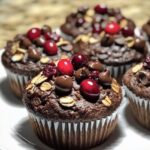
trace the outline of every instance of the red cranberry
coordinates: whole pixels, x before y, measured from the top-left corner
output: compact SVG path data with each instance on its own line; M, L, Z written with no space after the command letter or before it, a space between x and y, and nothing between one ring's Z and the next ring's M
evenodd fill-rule
M112 35L116 34L120 31L120 27L118 23L112 22L110 23L108 23L105 28L105 32Z
M38 28L31 28L27 33L27 37L31 40L35 40L37 38L41 36L41 30Z
M49 55L53 55L57 54L58 49L56 43L50 41L46 41L44 45L44 51Z
M55 64L53 63L48 64L43 70L43 73L46 77L51 78L52 78L52 77L57 75L57 69Z
M134 34L134 30L131 28L127 26L123 28L122 27L122 31L121 29L123 35L126 37L129 36L133 36Z
M53 33L49 32L46 32L44 35L47 40L53 40L54 42L58 42L60 40L60 36L54 32Z
M91 79L86 79L82 81L80 85L80 90L84 97L85 96L87 98L91 98L89 99L93 98L94 98L94 99L99 97L100 91L98 84L93 80Z
M94 25L93 23L93 27L92 32L95 33L99 34L102 30L102 29L99 23L95 23Z
M91 79L95 80L96 81L100 80L99 79L99 71L94 70L94 71L91 72L88 77Z
M94 9L96 13L102 14L106 14L107 12L107 7L104 5L99 5L99 4L95 6Z
M144 67L148 69L150 69L150 56L147 56L144 62Z
M81 17L77 19L76 22L76 26L78 27L82 26L85 22L84 18L81 18Z
M72 59L72 63L74 68L77 69L82 67L86 65L87 61L87 57L85 55L78 53L79 54L75 54Z
M59 60L59 61L57 65L57 68L59 72L63 75L70 75L70 77L73 73L73 65L72 65L70 60L68 59L63 59Z

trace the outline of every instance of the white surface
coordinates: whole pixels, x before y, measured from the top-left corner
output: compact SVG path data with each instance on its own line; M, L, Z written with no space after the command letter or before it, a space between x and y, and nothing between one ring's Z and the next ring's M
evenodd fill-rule
M47 146L40 142L33 132L29 122L28 121L27 113L21 102L12 94L9 88L6 78L6 76L5 71L0 61L0 121L0 150L51 150ZM150 150L150 131L147 130L142 127L133 119L127 106L127 102L125 101L122 106L119 118L119 123L116 129L109 139L100 146L92 149L94 150L134 150ZM18 135L18 134L22 136L32 143L30 144L22 140Z

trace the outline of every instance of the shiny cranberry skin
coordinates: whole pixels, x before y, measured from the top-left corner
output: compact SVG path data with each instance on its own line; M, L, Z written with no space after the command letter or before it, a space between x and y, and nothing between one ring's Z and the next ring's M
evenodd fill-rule
M91 72L88 77L90 78L88 79L92 79L98 82L99 78L99 71L94 70L94 71Z
M144 67L148 69L150 69L150 56L147 56L144 62Z
M43 70L43 73L46 77L51 78L52 78L52 77L57 75L57 69L55 64L53 63L48 64Z
M112 23L108 23L105 28L105 32L111 35L113 35L119 33L120 29L120 25L119 24L115 22L110 22Z
M99 23L95 23L94 25L93 23L93 27L92 32L98 34L102 31L102 29Z
M134 29L131 28L127 26L121 29L122 34L126 37L129 36L133 36L134 34Z
M76 21L76 26L79 27L81 26L85 23L85 19L80 17L80 19L79 17Z
M72 59L72 62L74 69L77 69L82 67L86 65L87 61L87 57L85 55L78 53L79 54L75 54Z
M67 75L72 76L73 74L74 69L73 71L73 65L71 63L70 59L63 59L59 60L59 61L57 65L57 68L59 72L63 75Z
M100 91L99 85L96 83L97 82L91 79L86 79L82 81L80 85L80 90L84 97L85 96L87 98L95 98L99 97Z
M27 33L27 37L31 40L35 40L37 38L41 36L41 29L37 28L31 28Z
M44 35L44 37L48 40L53 40L54 42L58 42L60 40L60 36L54 32L53 33L49 32L46 32Z
M95 6L94 9L96 13L102 14L106 14L107 12L107 7L104 5L99 5L99 4Z
M58 48L56 44L57 43L55 43L51 41L46 41L44 45L44 49L45 53L47 53L49 55L56 55L58 50Z

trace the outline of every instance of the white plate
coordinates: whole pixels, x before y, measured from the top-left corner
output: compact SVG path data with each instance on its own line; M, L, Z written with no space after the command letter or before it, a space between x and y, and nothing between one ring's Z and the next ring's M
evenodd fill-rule
M41 142L40 141L35 135L32 130L30 123L29 123L26 110L22 104L11 92L8 86L8 82L6 78L6 74L1 62L0 60L0 150L49 150L52 148L49 148ZM150 131L147 130L143 128L133 119L127 106L127 102L126 99L121 108L119 119L120 120L118 125L114 132L109 139L100 146L93 148L93 150L131 150L135 149L136 150L150 150Z

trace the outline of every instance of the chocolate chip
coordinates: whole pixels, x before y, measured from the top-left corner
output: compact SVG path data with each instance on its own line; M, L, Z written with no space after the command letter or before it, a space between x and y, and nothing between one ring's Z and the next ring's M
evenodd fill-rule
M68 43L69 44L62 45L61 48L63 51L69 52L73 50L73 48L72 44Z
M62 93L63 92L67 92L71 91L71 90L73 86L73 82L71 77L67 75L65 75L57 77L55 81L56 89L57 91Z
M102 65L99 61L90 61L88 64L89 68L93 70L103 71L104 69L103 63Z
M110 85L112 81L112 76L111 78L110 71L108 70L105 71L100 73L99 75L99 79L100 83L104 85L105 86L106 85Z
M136 37L134 45L135 49L141 52L143 52L145 47L145 40L144 40L137 38Z
M52 32L52 30L50 26L46 25L45 24L42 28L42 32L44 33L48 32Z
M80 82L84 79L88 77L89 71L87 68L84 67L79 69L75 72L75 77L78 82Z
M110 35L105 35L102 39L101 41L101 45L104 46L111 46L112 45L114 41L113 37L110 36Z
M34 41L36 45L41 46L43 46L46 41L45 37L44 36L40 36L40 37L35 39Z
M115 43L120 46L123 46L125 44L125 40L124 37L116 37L115 39Z
M30 59L35 62L39 60L40 60L41 55L39 51L33 47L30 47L28 50L28 55L29 59Z
M21 41L21 43L23 46L23 47L27 48L32 45L32 43L28 38L24 37L23 37Z
M136 74L138 80L141 84L146 86L150 85L150 73L145 71L141 71Z

